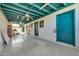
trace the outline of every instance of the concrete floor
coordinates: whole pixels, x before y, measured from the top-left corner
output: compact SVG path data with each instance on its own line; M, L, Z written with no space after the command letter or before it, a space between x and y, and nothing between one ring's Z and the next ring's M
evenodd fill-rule
M2 53L0 55L3 56L79 56L79 49L77 49L70 47L62 45L57 44L55 43L51 43L43 40L37 39L33 37L30 37L30 39L27 39L27 36L21 35L17 36L12 39L12 42L11 40L7 47L3 49Z

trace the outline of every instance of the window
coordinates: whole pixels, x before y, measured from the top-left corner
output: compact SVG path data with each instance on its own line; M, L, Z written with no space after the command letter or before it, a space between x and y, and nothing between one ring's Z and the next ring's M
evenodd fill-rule
M40 28L44 27L44 20L43 20L41 21L40 22Z

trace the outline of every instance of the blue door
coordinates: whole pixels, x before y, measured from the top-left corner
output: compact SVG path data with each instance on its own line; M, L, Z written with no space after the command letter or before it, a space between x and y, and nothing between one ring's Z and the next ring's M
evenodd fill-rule
M65 43L70 44L75 46L75 23L74 25L75 21L74 23L75 19L74 16L75 18L74 14L74 10L73 10L59 15L57 15L56 25L57 29L57 41L59 41Z

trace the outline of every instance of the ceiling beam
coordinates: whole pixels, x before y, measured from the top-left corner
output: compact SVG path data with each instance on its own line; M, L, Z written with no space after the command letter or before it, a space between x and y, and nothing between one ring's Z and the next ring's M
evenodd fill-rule
M24 15L24 13L20 13L16 11L9 9L4 8L6 9L4 9L3 7L4 11L6 11L17 14L22 15Z
M9 12L5 12L5 14L8 14L18 16L20 14L17 14Z
M16 16L17 15L10 14L6 14L7 17L12 18L16 18L13 20L17 19Z
M11 12L6 11L8 12L6 12L4 13L8 14L16 16L20 14L16 14ZM31 17L35 19L39 18L40 17L36 17L31 15ZM23 16L23 15L22 14L22 16Z
M20 13L21 12L26 13L27 11L16 8L9 5L1 4L5 7L10 9L7 10L13 9L11 10L16 10ZM29 14L35 15L36 16L40 16L40 15L30 12Z
M16 15L23 16L25 15L18 13L20 14L9 11L5 10L7 11L4 11L4 13L13 14L11 15L15 15L18 16ZM39 18L33 15L29 15L35 18Z
M28 3L31 5L39 9L41 8L39 6L32 3ZM49 11L43 8L42 10L45 12L50 13Z
M49 4L47 3L46 3L39 9L41 10Z
M13 14L21 16L25 16L23 14L17 13L16 13L9 11L6 10L5 13ZM29 14L32 16L38 18L38 16L36 17L35 15Z
M13 13L9 12L5 12L6 14L13 15L17 16L18 14ZM38 17L32 16L31 14L31 17L35 18L39 18Z
M15 3L14 5L15 5L28 10L39 14L42 15L46 15L44 14L43 13L33 9L31 9L23 5Z
M20 21L18 22L24 21L24 19L22 20L21 18L17 19L16 15L10 14L6 14L9 18L10 20L15 22Z
M9 20L13 21L16 20L16 16L11 14L6 14L6 15L8 19Z
M23 11L23 13L18 11L17 13L17 11L5 8L2 9L9 11L10 11L14 13L20 14L21 15L25 15ZM28 14L33 15L37 17L39 17L41 16L30 12L30 13Z
M49 3L48 5L52 8L52 9L57 10L57 8Z
M13 7L10 5L6 4L2 4L2 6L3 6L10 9L19 11L24 12L24 10L19 9L15 7ZM27 11L26 10L26 12L27 12Z
M67 6L67 4L65 3L62 4L65 6Z

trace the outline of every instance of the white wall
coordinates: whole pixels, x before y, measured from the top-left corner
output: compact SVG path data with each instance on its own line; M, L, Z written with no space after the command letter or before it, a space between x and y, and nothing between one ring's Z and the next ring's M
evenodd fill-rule
M29 23L25 25L25 26L35 22L38 21L39 23L40 20L44 20L45 24L44 28L39 28L39 37L50 41L52 42L56 42L56 33L53 32L53 29L56 28L56 15L69 11L75 9L75 34L76 46L79 47L79 4L75 4L73 5L72 5L63 9L60 10L49 15L39 19L35 21ZM33 36L34 34L34 28L32 34Z
M0 10L0 31L4 30L3 31L7 34L7 26L8 22L6 18L4 16ZM2 49L1 41L0 44L0 53ZM0 41L2 38L1 33L0 35Z
M5 29L6 31L7 25L8 23L6 18L4 16L0 10L0 30L3 29Z

